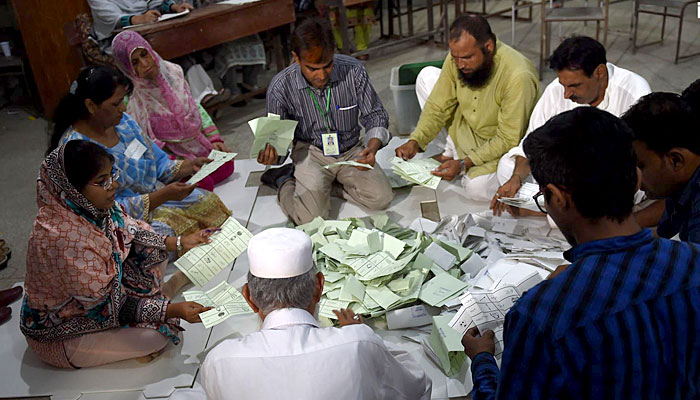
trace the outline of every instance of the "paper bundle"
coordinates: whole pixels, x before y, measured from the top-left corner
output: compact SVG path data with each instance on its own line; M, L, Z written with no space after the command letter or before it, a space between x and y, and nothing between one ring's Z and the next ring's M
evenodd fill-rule
M430 173L442 164L432 158L405 160L395 156L392 160L392 169L396 175L409 182L422 186L428 187L435 190L440 182L441 178Z

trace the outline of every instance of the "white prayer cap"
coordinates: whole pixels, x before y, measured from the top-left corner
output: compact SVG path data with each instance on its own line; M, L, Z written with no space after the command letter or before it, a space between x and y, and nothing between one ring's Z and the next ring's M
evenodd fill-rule
M300 230L289 228L270 228L252 237L249 242L247 252L249 259L251 274L259 278L275 279L280 278L288 278L298 276L307 272L314 266L312 256L312 243L310 238L307 234Z

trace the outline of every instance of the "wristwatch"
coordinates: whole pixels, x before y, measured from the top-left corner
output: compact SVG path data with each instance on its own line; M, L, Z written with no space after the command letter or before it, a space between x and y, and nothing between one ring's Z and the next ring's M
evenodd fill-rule
M462 172L466 172L466 164L464 160L463 159L459 159L460 165L460 173Z
M181 242L181 236L178 236L176 246L178 253L182 252L183 248Z

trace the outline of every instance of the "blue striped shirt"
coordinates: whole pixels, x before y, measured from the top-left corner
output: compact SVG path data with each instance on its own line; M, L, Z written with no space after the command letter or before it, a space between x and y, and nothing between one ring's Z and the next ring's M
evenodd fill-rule
M700 167L698 167L689 181L679 193L665 200L665 209L657 228L657 234L661 237L670 238L678 234L682 241L689 241L695 243L700 243Z
M497 398L547 399L552 398L586 399L698 399L700 395L700 248L694 244L654 238L648 229L633 235L584 243L567 252L567 259L573 262L568 269L552 280L545 281L526 293L506 316L504 330L504 350L500 374L493 357L487 353L478 353L473 362L474 400Z
M327 133L328 127L326 120L315 105L308 91L312 90L317 102L325 113L328 87L330 87L330 110L329 114L330 131L338 133L340 153L344 153L359 142L361 127L365 127L365 144L372 138L378 138L385 146L392 137L388 131L389 117L372 85L368 74L362 63L351 57L335 54L329 82L323 90L314 88L304 77L298 64L294 64L286 68L275 76L268 87L266 105L267 112L277 114L283 119L290 119L298 121L294 139L311 144L322 149L321 135Z

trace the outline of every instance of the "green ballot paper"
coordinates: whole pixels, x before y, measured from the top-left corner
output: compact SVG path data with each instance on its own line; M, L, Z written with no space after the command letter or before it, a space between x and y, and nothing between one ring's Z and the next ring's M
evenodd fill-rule
M269 113L267 117L260 117L247 122L254 134L254 140L250 154L250 158L257 158L260 151L264 150L267 143L274 147L280 156L285 156L294 137L294 133L298 122L291 120L281 120L279 115Z

